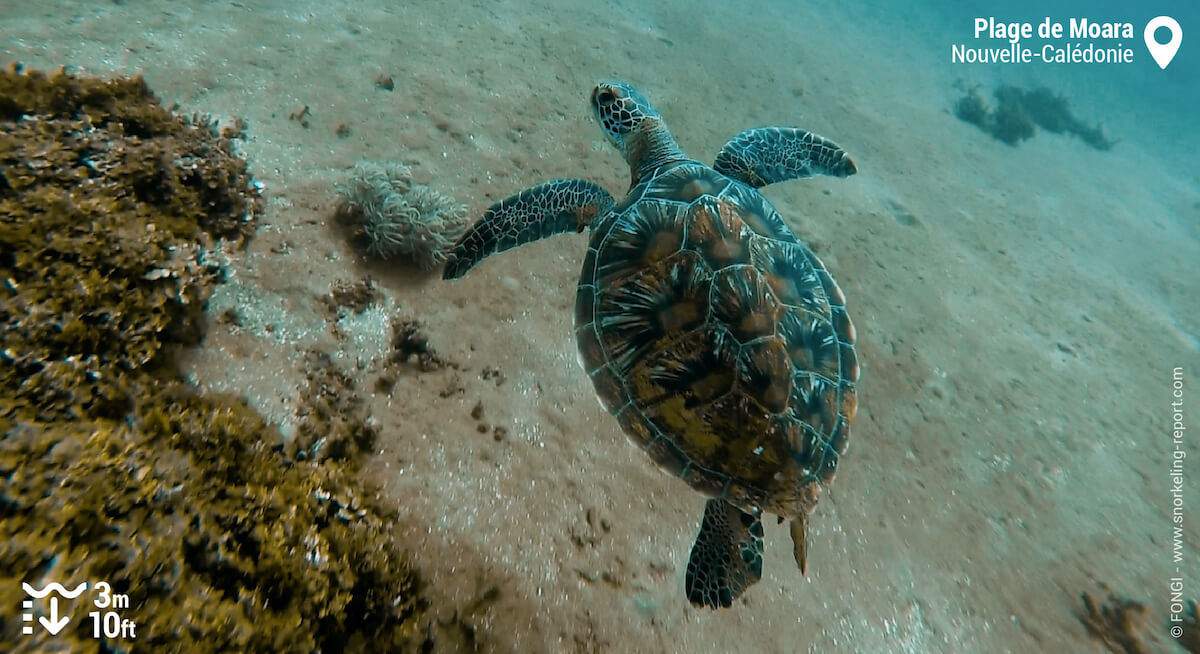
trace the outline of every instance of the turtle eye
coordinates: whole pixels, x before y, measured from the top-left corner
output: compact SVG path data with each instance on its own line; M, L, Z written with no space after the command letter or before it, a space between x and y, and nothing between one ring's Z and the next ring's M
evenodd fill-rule
M599 104L603 105L607 105L611 104L615 101L615 97L611 91L605 90L600 92L597 96L597 100Z

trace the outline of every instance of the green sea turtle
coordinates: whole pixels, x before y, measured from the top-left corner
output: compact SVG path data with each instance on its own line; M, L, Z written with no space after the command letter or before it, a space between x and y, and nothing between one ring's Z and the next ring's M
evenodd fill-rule
M443 278L459 278L488 255L555 234L591 229L590 241L577 290L575 328L581 362L605 408L657 464L709 497L686 570L685 591L693 605L727 606L762 575L763 512L789 519L795 558L803 575L806 570L806 523L845 450L856 409L857 366L854 328L845 309L843 294L816 255L798 240L770 203L756 189L772 183L819 174L843 177L857 173L855 164L840 146L800 129L771 127L747 130L729 140L711 166L687 158L646 98L626 82L608 81L595 86L590 101L596 119L631 167L631 188L619 202L597 184L577 179L558 179L522 191L493 205L453 246Z

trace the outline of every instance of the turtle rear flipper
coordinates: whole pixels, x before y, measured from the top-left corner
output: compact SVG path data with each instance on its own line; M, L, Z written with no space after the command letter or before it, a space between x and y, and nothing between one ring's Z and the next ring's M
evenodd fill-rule
M763 528L758 516L745 512L723 500L711 499L707 501L700 531L693 546L687 568L685 586L686 593L692 604L712 608L727 607L750 586L760 580L762 572Z
M495 204L466 232L450 250L448 263L443 274L443 279L454 279L460 277L485 257L530 242L561 233L583 231L596 216L609 210L615 202L608 192L594 183L577 179L559 179L526 189Z
M855 164L842 148L825 138L800 129L776 127L764 127L744 131L730 139L717 155L713 168L723 174L756 188L779 182L821 174L844 178L857 172Z

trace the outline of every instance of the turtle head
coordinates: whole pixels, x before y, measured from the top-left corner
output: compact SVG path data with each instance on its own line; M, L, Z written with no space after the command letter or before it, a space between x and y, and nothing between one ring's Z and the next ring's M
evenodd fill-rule
M673 161L686 159L671 135L660 115L653 107L647 98L628 83L615 80L610 80L598 83L591 95L591 105L594 115L610 141L622 154L633 170L635 180L641 177L641 173Z
M662 124L661 117L652 106L647 98L626 82L609 80L599 83L594 89L591 96L591 105L597 119L606 134L618 149L624 152L628 143L643 127L650 128L652 123Z

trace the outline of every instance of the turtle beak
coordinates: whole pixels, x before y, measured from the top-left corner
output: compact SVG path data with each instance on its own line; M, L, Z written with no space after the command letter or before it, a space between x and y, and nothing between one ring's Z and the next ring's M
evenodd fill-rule
M833 174L838 177L847 177L856 174L858 170L856 165L849 155L843 153L841 159L833 168Z

